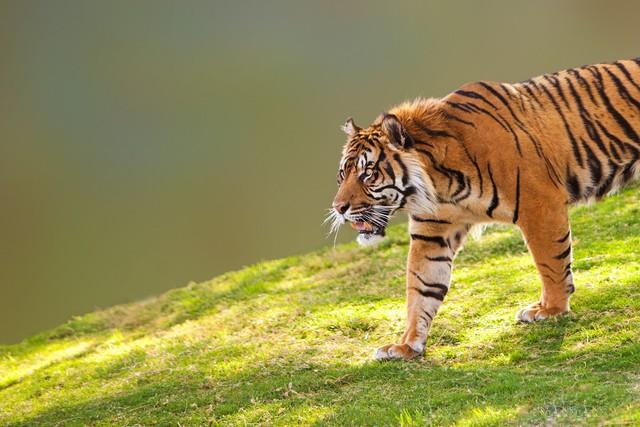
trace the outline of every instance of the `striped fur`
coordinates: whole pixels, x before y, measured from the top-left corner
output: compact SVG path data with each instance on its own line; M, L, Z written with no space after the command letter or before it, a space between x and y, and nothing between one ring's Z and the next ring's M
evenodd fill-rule
M542 283L542 293L539 301L521 310L516 317L520 321L535 321L569 311L569 299L573 291L571 235L567 209L570 204L599 200L637 177L640 169L640 59L580 67L542 76L514 84L487 82L470 83L441 99L420 99L397 106L362 130L351 121L339 174L339 189L333 206L358 208L362 215L346 215L343 220L367 223L367 211L388 207L389 216L402 207L410 214L409 232L411 239L407 269L408 328L399 343L379 348L375 355L377 359L411 358L423 353L427 335L433 319L449 288L453 260L472 225L491 222L513 223L520 228L538 269Z

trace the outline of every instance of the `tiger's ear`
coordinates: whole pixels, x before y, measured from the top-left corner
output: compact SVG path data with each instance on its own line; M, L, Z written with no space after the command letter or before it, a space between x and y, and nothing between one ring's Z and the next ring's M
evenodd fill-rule
M348 118L344 125L343 124L341 128L349 137L353 137L361 128L360 128L356 125L351 117L349 118Z
M410 148L415 143L399 120L396 115L385 113L382 119L382 128L390 142L395 148L402 149Z

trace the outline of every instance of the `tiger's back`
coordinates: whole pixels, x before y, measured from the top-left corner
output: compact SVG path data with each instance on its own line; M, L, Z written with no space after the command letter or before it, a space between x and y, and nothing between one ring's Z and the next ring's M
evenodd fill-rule
M488 155L501 157L508 162L526 162L527 167L538 173L530 183L532 190L542 190L546 187L565 190L568 203L601 198L637 176L640 151L640 59L617 61L611 64L590 65L540 76L515 84L481 82L465 85L445 99L453 117L460 115L466 119L468 129L461 130L470 146L495 147ZM483 137L482 132L499 127L498 131L489 131ZM457 120L458 125L465 123Z

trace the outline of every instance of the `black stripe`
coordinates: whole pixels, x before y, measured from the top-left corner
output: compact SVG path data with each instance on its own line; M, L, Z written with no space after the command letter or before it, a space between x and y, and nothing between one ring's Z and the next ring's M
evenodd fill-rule
M570 201L575 202L581 199L581 187L579 182L577 176L573 174L570 170L568 164L567 167L565 185L570 196Z
M471 183L469 178L467 176L465 185L466 187L466 191L456 197L454 197L458 194L456 193L450 197L452 197L452 202L454 203L458 203L463 200L467 198L471 195L472 191Z
M414 215L411 215L411 218L416 221L421 222L425 222L443 224L453 224L449 221L437 219L423 218L418 217Z
M465 105L473 112L480 112L491 117L495 121L506 131L509 131L511 128L501 115L495 116L494 114L487 110L472 103L466 103Z
M434 243L440 246L441 247L447 247L449 246L443 237L439 236L429 236L417 234L410 234L411 239L414 240L421 240L427 242Z
M640 91L640 85L634 81L631 75L628 70L621 62L617 61L613 63L625 76L630 83L638 90Z
M438 289L440 291L425 290L417 288L413 288L421 294L426 297L430 297L438 300L443 301L448 291L448 287L446 285L439 283L428 283L423 280L417 273L411 272L425 287Z
M530 82L525 82L524 81L523 86L531 98L541 107L542 107L542 105L538 98L533 91L530 86Z
M514 96L508 89L508 85L503 83L500 83L499 86L507 97L509 97L512 101L514 97Z
M435 148L433 144L430 143L423 140L418 139L414 138L414 140L413 138L414 144L424 145L431 148Z
M598 147L605 155L609 156L610 154L606 148L590 117L589 113L586 109L583 102L581 97L577 92L571 81L567 78L566 80L570 90L571 94L575 101L578 107L583 124L587 133L592 140L596 143Z
M480 112L489 116L496 122L506 131L509 129L489 111L483 108L471 103L457 103L449 101L445 101L450 105L455 108L459 109L468 113L475 113Z
M433 316L425 310L423 310L423 314L427 316L431 321L433 320Z
M449 113L445 113L445 118L451 120L456 121L469 126L476 128L476 125L473 123L462 119L454 115Z
M444 165L439 165L443 168L442 169L454 175L458 185L458 187L454 193L449 197L454 198L458 195L465 189L466 185L465 177L463 173L455 169L445 167Z
M526 129L524 125L515 113L511 107L509 102L496 90L488 84L483 82L478 83L483 86L501 101L507 108L509 112L513 118L516 124L523 132L527 134L534 144L539 156L540 154L540 149L538 143ZM521 157L522 155L519 140L517 136L509 124L507 122L507 125L510 129L516 140L516 146ZM505 86L501 84L500 87L506 91Z
M452 135L447 132L443 130L436 130L425 127L424 125L418 122L414 121L414 125L431 137L440 137L453 138L455 139Z
M513 111L508 101L496 90L491 86L488 84L484 82L479 82L480 86L481 85L499 99L507 108L511 113L512 116L517 120Z
M599 105L593 93L590 85L588 81L580 74L579 70L573 69L569 69L568 73L572 74L578 81L582 87L586 90L591 101L594 105L599 106Z
M490 179L492 186L493 194L491 202L486 212L489 217L492 217L493 212L497 207L499 204L499 199L497 189L492 173L490 164L488 162L487 166Z
M555 274L558 274L554 269L547 264L545 263L538 263L539 266L547 268L549 270Z
M406 186L408 182L408 170L406 166L401 159L399 154L394 152L393 156L394 160L399 164L401 168L403 173L402 178L401 176L403 186Z
M478 84L480 84L501 100L501 101L507 108L509 112L514 120L516 125L524 132L528 135L531 140L536 144L536 142L529 133L523 123L515 113L511 107L511 105L500 93L487 83L481 82ZM512 96L509 92L504 84L499 84L500 88L511 98Z
M544 155L543 154L543 159L545 163L545 167L547 172L547 174L552 184L557 188L559 188L558 184L562 184L562 181L559 176L552 162Z
M609 145L609 149L613 156L617 162L622 162L622 159L617 149L614 144L610 142Z
M546 80L554 87L559 94L561 99L564 103L567 109L571 110L570 106L567 100L563 90L562 90L560 82L557 77L552 77L548 75L545 75L544 78Z
M383 186L372 188L373 191L377 193L379 193L383 191L388 189L392 189L398 192L399 193L403 193L403 190L396 186L392 184L388 184ZM363 190L366 191L366 190L367 189Z
M497 110L497 107L482 95L474 91L473 91L456 90L454 93L470 98L474 99L478 99L484 102L490 106L495 110Z
M635 173L636 163L640 157L640 152L634 147L628 144L626 144L632 152L632 158L624 167L622 174L622 178L624 183L628 181L633 177Z
M424 290L417 288L410 288L418 292L423 296L427 298L431 298L436 299L440 301L444 301L444 296L437 292L430 291L428 290Z
M597 81L594 83L599 95L608 111L614 119L621 127L627 137L637 143L640 142L637 134L627 121L615 108L612 104L604 89L603 77L599 70L595 67L592 66L587 68Z
M604 69L610 77L614 83L620 95L627 103L632 105L636 107L636 109L640 110L640 102L634 98L628 91L624 85L617 76L613 73L606 67Z
M609 173L596 192L596 197L598 200L602 199L605 195L609 193L613 187L613 182L620 169L618 165L609 159Z
M553 96L550 92L544 85L539 85L552 103L556 111L560 116L563 122L566 132L569 137L571 143L574 156L579 166L582 167L584 166L584 162L576 140L564 115L559 105Z
M525 98L526 98L523 94L521 90L517 89L515 89L517 94L517 98L519 102L519 107L521 112L526 113L526 108L527 104L525 102Z
M555 259L560 260L565 258L570 254L571 250L571 245L569 245L567 249L554 257Z
M598 186L602 177L602 165L598 158L585 141L581 139L585 152L587 156L587 165L590 172L592 186ZM592 191L585 192L584 197L589 197L595 189L590 190Z
M383 165L384 170L386 171L391 181L395 183L395 174L392 166L390 162L386 161Z
M571 230L567 231L566 235L560 239L555 241L557 243L563 243L569 238L571 231L569 231Z
M415 150L427 156L431 161L433 165L435 170L445 176L448 180L448 191L450 191L454 177L457 182L458 186L454 193L449 197L453 198L463 191L466 185L465 178L463 173L457 170L446 167L438 163L433 155L428 151L415 148Z
M487 110L474 104L470 103L457 103L449 101L445 101L453 107L461 110L468 113L477 113L479 112L483 114L487 115L491 118L502 127L505 131L509 131L508 124L505 125L504 119L500 116L501 121L493 114Z
M626 148L624 143L617 137L608 131L608 130L598 119L595 120L596 124L602 133L604 133L607 138L609 138L610 142L612 142L624 153L626 153Z
M417 148L415 148L416 151L428 157L430 160L435 170L444 176L448 181L448 189L449 191L452 184L452 178L446 171L441 168L439 164L431 152Z
M473 165L476 171L478 178L480 190L478 197L481 198L483 194L483 177L481 173L479 165L476 159L472 157L467 148L464 144L463 147L467 156L469 160ZM470 183L469 186L470 188Z
M444 101L448 104L455 108L468 113L472 113L474 111L465 103L459 103L448 101Z
M425 287L429 287L436 288L442 291L445 296L449 289L446 284L438 283L427 282L419 276L416 272L412 271L411 272Z
M499 113L497 114L498 118L490 112L483 108L471 103L462 104L446 101L450 106L451 104L454 108L458 108L466 112L471 113L476 112L480 112L487 115L493 119L497 123L506 131L511 133L514 138L516 146L518 153L522 156L519 139L517 135L511 126Z
M447 262L451 263L452 261L453 260L449 257L445 256L440 256L434 257L426 256L426 259L430 261L437 262Z
M515 224L517 222L519 215L520 191L520 175L519 166L517 169L516 196L515 207L514 211L513 218L512 222Z
M527 104L525 102L526 97L523 94L521 90L517 89L516 90L516 91L518 95L517 97L519 101L520 106L520 110L524 113L526 112L526 108Z
M403 197L399 206L399 209L403 209L407 202L409 197L417 193L417 188L413 186L409 186L405 188L405 189L402 193Z
M515 121L516 125L520 130L526 134L529 139L533 144L536 150L537 155L540 157L543 155L541 146L538 140L529 132L527 128L518 118L518 117L512 114Z

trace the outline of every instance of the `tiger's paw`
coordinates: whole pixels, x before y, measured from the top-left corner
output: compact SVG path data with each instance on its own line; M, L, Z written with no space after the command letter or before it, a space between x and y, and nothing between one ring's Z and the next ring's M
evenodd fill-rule
M410 360L422 355L422 352L415 351L414 349L407 344L391 344L379 348L375 351L374 355L374 359L379 361L388 360Z
M568 312L569 310L565 308L553 307L546 308L542 306L542 304L538 302L530 305L518 311L516 315L515 320L521 322L527 322L527 323L546 319L550 317L560 315Z

